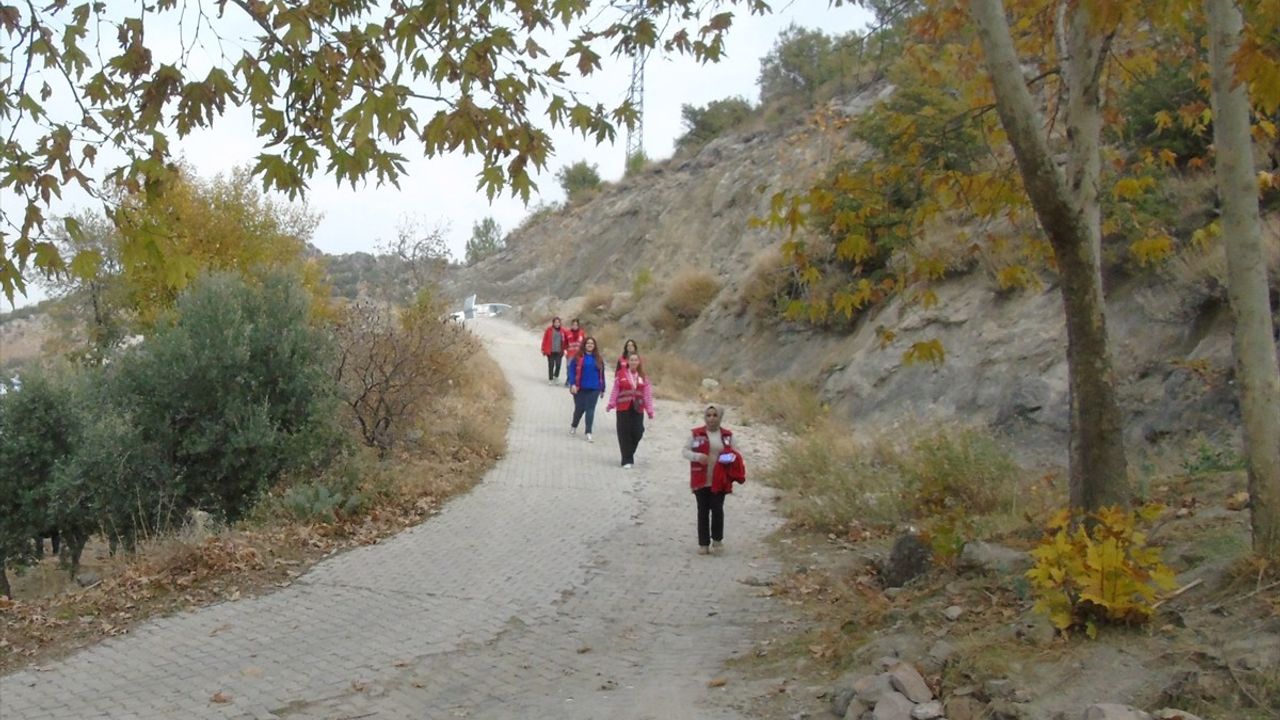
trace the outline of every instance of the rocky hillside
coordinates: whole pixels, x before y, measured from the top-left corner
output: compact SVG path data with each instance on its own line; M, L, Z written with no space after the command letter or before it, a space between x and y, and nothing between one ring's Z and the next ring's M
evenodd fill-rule
M980 266L935 288L941 302L929 310L895 301L861 319L851 332L826 332L749 313L752 268L776 256L777 232L749 226L749 218L766 213L772 192L797 187L823 170L831 150L820 133L794 127L721 137L690 158L669 160L605 188L591 200L533 218L508 238L508 249L458 273L449 283L450 292L520 305L526 322L539 325L555 314L570 316L588 310L648 347L659 344L700 364L723 379L750 381L784 378L812 384L837 411L862 427L882 427L929 418L979 419L1007 433L1045 459L1062 459L1067 427L1067 374L1061 301L1055 287L1002 294ZM1238 416L1231 383L1230 322L1222 280L1226 268L1219 254L1177 258L1158 271L1109 277L1109 319L1133 441L1154 441L1200 433L1232 437ZM667 284L688 269L703 269L720 280L718 295L686 330L664 334L653 320ZM948 357L942 366L903 365L903 348L932 337L942 340ZM1272 215L1265 225L1272 247L1273 269L1280 265L1280 220ZM842 109L855 116L884 93L880 91L855 98ZM883 349L876 327L894 329L898 340ZM632 291L650 277L653 283L637 298ZM596 308L583 308L585 295Z

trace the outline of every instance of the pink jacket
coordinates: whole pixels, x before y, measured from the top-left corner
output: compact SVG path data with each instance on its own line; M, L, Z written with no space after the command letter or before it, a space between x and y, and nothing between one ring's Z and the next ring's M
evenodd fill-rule
M612 410L616 408L623 411L629 410L634 403L652 419L655 415L651 383L642 376L632 374L628 368L624 367L617 371L613 385L613 389L606 407L606 411Z

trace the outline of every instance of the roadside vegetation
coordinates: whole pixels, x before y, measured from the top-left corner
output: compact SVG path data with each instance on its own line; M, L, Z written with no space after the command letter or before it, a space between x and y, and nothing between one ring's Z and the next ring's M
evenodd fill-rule
M503 450L508 399L500 374L466 329L440 319L447 309L433 291L433 271L442 265L417 233L405 233L396 264L396 295L363 292L353 301L329 296L320 268L301 254L311 225L243 187L232 178L183 182L180 198L128 199L149 222L118 227L86 219L100 263L93 271L63 276L56 288L83 328L63 341L63 351L19 367L0 404L0 672L35 662L104 636L115 635L153 614L272 589L334 550L375 541L427 518L449 497L470 487ZM162 222L177 203L188 209L183 218L216 217L218 223L193 229L178 223L165 239L173 246L156 256L135 252L130 232ZM55 531L60 542L56 558L43 556ZM170 272L155 266L157 256L177 265Z

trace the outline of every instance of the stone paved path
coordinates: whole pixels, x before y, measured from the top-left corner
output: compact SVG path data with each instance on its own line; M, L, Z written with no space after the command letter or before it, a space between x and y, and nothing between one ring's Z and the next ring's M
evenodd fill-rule
M762 486L750 483L727 501L726 554L710 557L695 554L693 503L679 450L698 408L660 402L632 471L619 469L613 416L600 407L594 445L566 434L571 405L566 389L547 385L535 337L507 322L483 319L476 326L515 392L508 453L473 492L451 501L440 515L392 539L328 559L283 591L153 621L63 660L44 671L23 671L0 679L0 717L4 720L202 718L370 718L629 718L722 720L740 717L748 698L706 683L724 672L724 660L749 648L753 624L767 621L767 601L740 580L778 571L761 540L777 524ZM750 462L750 431L739 434ZM211 702L217 692L230 702Z

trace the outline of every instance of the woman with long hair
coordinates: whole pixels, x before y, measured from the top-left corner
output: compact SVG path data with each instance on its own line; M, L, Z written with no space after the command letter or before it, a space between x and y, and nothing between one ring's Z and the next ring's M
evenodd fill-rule
M636 449L644 433L644 415L653 420L655 413L651 386L641 358L634 350L634 342L628 341L634 351L627 358L620 358L614 381L612 392L605 411L617 410L617 432L622 469L630 469L634 466Z
M597 343L594 337L587 337L582 343L581 349L570 365L569 374L570 391L573 395L575 407L569 434L575 434L581 420L586 416L585 437L588 442L594 442L592 435L595 409L600 396L606 390L605 373L605 364L599 352Z
M623 366L627 364L630 358L634 355L639 356L638 345L634 339L628 339L624 344L624 348L621 354L619 355L615 365L615 372L619 371Z

